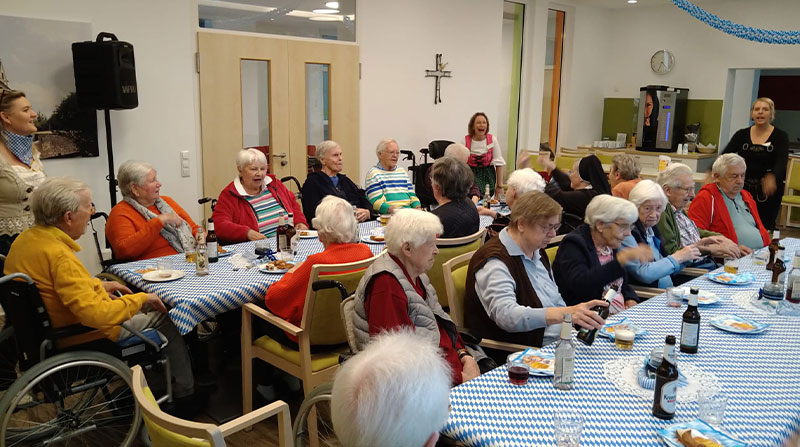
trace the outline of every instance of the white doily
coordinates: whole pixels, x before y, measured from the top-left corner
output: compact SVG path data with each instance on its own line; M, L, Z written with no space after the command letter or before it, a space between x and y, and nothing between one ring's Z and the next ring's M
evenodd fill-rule
M228 261L232 266L234 270L243 269L248 269L254 267L254 264L246 257L239 253L236 253L228 257Z
M776 301L764 299L760 300L757 299L758 295L758 291L742 291L733 295L731 299L734 303L743 308L764 315L769 315L792 316L797 317L800 312L800 307L784 301Z
M603 366L605 377L619 388L622 392L636 396L646 400L652 400L654 391L640 386L638 382L638 372L643 366L644 357L635 356L631 357L622 357L606 362ZM687 386L678 386L677 401L682 402L689 402L696 401L700 390L710 390L716 393L721 389L714 374L707 373L691 364L679 365L680 372L687 378Z

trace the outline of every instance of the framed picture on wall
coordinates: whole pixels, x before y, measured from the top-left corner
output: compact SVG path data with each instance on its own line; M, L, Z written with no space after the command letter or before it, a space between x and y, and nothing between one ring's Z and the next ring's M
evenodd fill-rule
M36 134L42 159L70 157L98 157L97 122L96 111L78 108L73 70L71 46L73 42L91 40L92 27L90 23L5 16L0 16L0 42L5 42L0 48L0 72L5 74L3 81L10 89L23 91L38 115L34 123L39 130Z

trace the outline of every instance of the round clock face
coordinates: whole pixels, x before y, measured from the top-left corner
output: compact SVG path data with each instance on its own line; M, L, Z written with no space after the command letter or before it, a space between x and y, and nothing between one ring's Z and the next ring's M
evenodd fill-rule
M674 57L672 53L666 50L660 50L655 52L651 58L650 62L652 71L659 74L665 74L671 71L674 65Z

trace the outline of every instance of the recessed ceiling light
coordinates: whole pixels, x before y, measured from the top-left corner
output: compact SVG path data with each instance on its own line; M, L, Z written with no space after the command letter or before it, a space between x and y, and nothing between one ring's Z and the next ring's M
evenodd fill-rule
M627 0L627 3L631 4L635 4L638 3L638 0Z
M332 16L312 16L314 17L309 17L309 20L314 21L338 21L340 20L336 17Z
M339 10L337 9L326 9L322 8L324 9L314 9L312 12L319 14L334 14L339 13Z
M330 1L325 4L326 7L329 8L334 9L338 9L339 7L339 2L337 1Z

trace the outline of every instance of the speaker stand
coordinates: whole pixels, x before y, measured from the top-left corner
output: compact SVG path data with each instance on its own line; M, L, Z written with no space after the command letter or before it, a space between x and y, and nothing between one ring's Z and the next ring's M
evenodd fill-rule
M111 208L115 206L117 202L116 197L116 189L117 183L115 177L113 157L113 150L111 130L110 111L109 109L104 109L106 141L108 156L108 165L109 173L107 177L109 184L109 189Z

